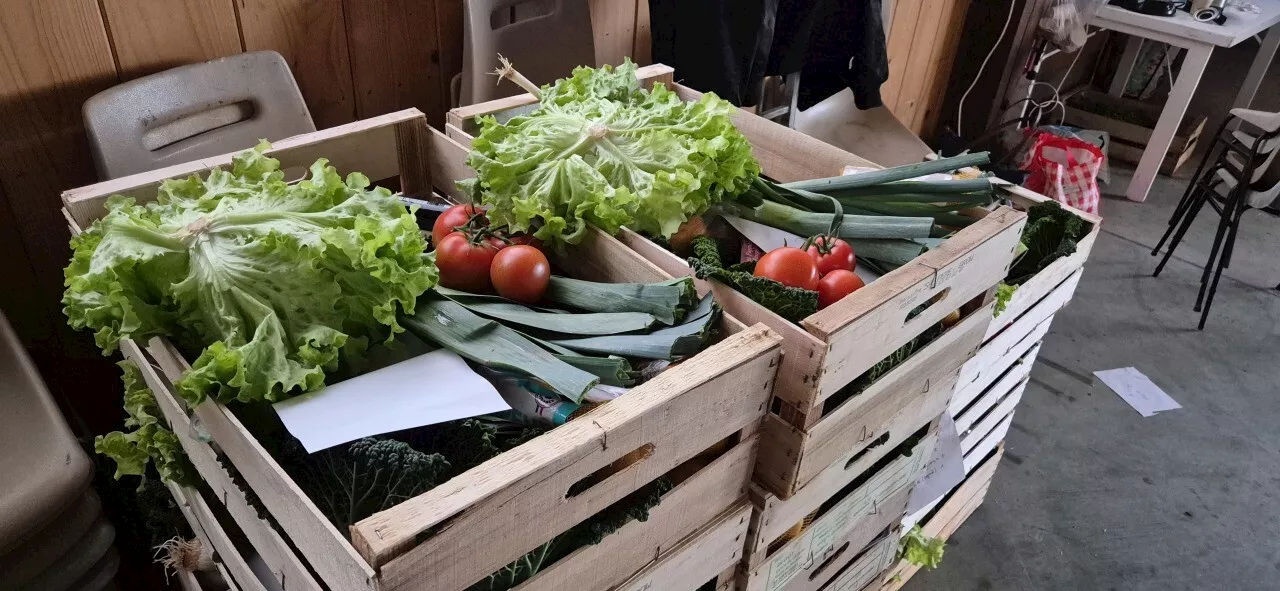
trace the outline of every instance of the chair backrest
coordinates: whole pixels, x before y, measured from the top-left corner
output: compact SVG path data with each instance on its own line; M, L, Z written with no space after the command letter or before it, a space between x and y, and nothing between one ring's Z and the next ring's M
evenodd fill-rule
M276 140L316 130L309 111L284 58L273 50L241 54L174 68L124 83L93 96L83 104L83 115L97 171L101 179L114 178L251 147L261 139Z
M1245 199L1249 206L1255 208L1263 208L1272 205L1280 195L1280 158L1276 158L1280 150L1272 150L1261 167L1262 175L1254 175L1255 182L1251 184Z
M595 52L590 7L587 0L464 0L463 69L460 77L458 105L468 105L523 93L519 87L509 82L499 83L490 73L499 66L498 54L511 59L518 70L537 85L545 84L568 75L573 67L580 65L595 65Z

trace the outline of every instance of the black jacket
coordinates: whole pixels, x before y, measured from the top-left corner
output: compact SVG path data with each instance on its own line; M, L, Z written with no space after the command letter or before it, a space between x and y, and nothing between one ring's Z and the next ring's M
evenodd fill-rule
M882 105L878 88L889 76L880 0L649 0L654 61L674 66L677 79L694 88L713 92L739 105L757 105L761 78L767 75L787 75L801 70L800 109L807 108L848 86L853 91L858 108L866 109Z

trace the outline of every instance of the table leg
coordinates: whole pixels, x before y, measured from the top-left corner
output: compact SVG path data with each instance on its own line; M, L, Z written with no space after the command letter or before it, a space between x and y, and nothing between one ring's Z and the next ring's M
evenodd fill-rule
M1180 71L1177 76L1155 128L1144 150L1140 161L1127 190L1126 195L1130 201L1144 202L1157 175L1205 68L1213 51L1213 44L1200 44L1188 48Z
M1243 83L1238 93L1233 106L1237 108L1249 108L1256 93L1280 44L1280 27L1274 27L1267 31Z
M1122 96L1130 78L1133 69L1140 54L1144 38L1132 35L1127 35L1126 44L1108 91L1110 95L1117 97Z

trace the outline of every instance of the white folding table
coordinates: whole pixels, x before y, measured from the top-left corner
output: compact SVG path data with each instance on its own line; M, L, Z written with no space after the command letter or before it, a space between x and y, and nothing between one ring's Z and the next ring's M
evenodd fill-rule
M1122 89L1138 57L1142 39L1149 39L1186 49L1187 53L1151 137L1144 150L1126 193L1127 199L1140 202L1145 200L1215 47L1232 47L1264 31L1268 31L1232 107L1249 107L1280 43L1280 29L1272 29L1280 20L1280 0L1250 0L1261 8L1261 13L1250 19L1229 17L1223 25L1197 21L1181 9L1172 17L1150 16L1118 8L1109 4L1102 7L1091 20L1091 25L1130 35L1112 89L1112 95Z

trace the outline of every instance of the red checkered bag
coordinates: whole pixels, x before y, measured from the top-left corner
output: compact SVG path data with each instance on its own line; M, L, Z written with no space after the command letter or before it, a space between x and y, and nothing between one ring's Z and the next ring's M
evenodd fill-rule
M1079 139L1063 137L1046 132L1039 132L1032 147L1027 153L1020 167L1030 173L1023 186L1077 209L1096 215L1099 209L1100 191L1097 182L1097 175L1103 164L1104 156L1100 148Z

